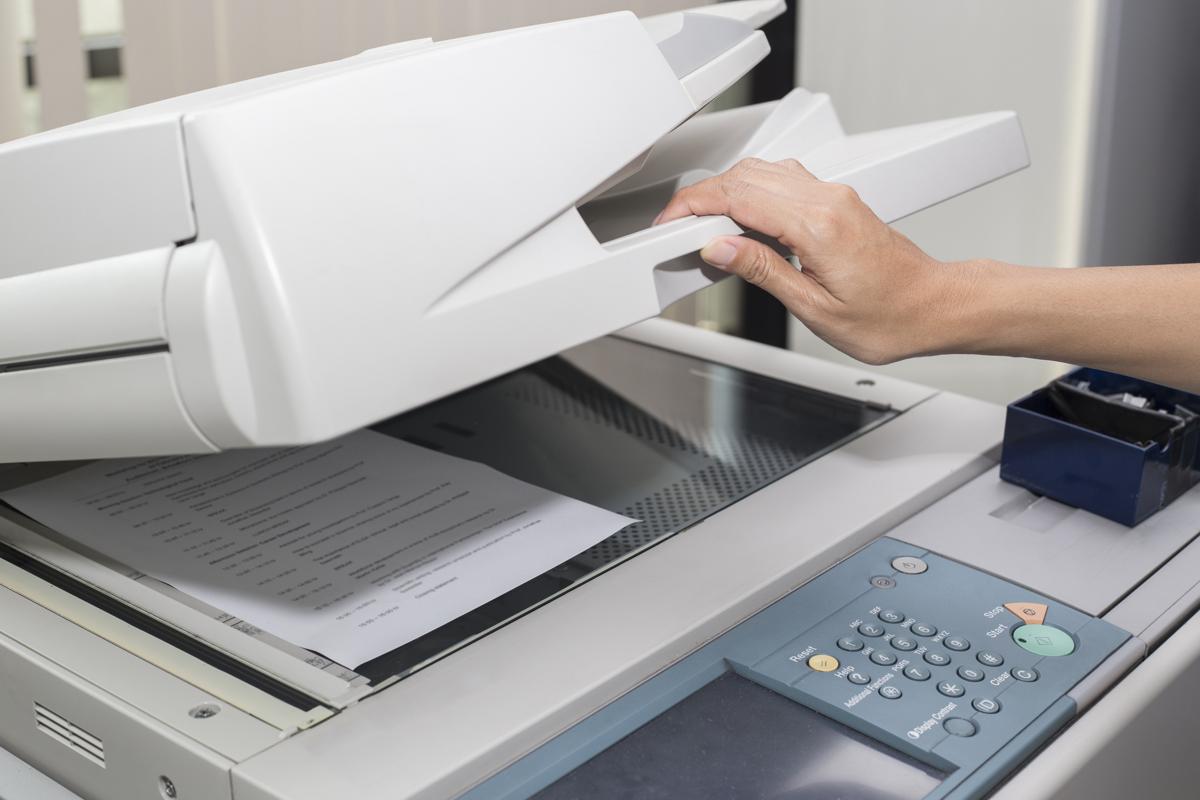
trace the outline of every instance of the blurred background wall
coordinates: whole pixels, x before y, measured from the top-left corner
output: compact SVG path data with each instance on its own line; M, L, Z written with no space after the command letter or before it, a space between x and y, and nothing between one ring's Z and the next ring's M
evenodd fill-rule
M234 81L347 56L372 47L420 37L446 38L628 8L645 15L703 4L702 0L357 0L0 0L0 141L126 107Z
M795 84L830 93L849 132L1004 108L1018 110L1030 144L1032 168L904 220L897 226L935 256L946 259L981 257L1063 267L1089 264L1200 261L1200 67L1200 3L1145 0L803 0L767 29L774 52L756 71L717 102L723 106L777 99ZM0 0L0 141L184 92L349 55L370 47L422 36L442 38L625 8L644 15L697 5L703 0ZM727 281L668 310L674 318L833 359L846 360L788 318L779 304L755 290ZM884 372L1004 403L1048 379L1062 366L1012 359L944 355L878 368Z

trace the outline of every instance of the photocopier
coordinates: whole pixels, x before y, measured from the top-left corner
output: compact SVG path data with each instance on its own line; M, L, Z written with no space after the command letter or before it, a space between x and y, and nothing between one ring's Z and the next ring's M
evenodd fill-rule
M826 96L796 89L778 102L699 113L768 52L760 26L783 10L778 0L744 0L640 19L627 11L439 42L424 39L144 106L0 146L0 372L0 491L102 459L311 445L364 427L488 465L515 478L637 519L612 537L444 626L363 664L343 665L240 621L0 503L0 748L65 793L104 799L329 800L333 798L994 798L1197 797L1200 772L1192 746L1200 717L1200 493L1194 491L1132 529L999 481L996 466L1005 413L999 406L656 318L671 303L721 278L695 255L712 237L741 232L727 217L650 224L674 191L748 158L801 160L819 178L849 184L887 222L1023 168L1029 160L1016 115L1002 112L847 135Z

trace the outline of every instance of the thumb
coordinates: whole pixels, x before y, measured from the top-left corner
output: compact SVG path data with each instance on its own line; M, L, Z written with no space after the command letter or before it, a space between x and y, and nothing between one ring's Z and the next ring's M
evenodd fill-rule
M791 308L801 297L807 277L766 244L743 237L733 236L714 239L698 253L706 263L737 275L750 283L760 287Z

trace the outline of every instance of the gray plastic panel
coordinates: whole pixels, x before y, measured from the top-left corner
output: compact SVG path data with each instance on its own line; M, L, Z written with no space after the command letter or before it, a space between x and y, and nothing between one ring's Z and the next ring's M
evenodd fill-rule
M1035 495L1022 488L1000 481L996 467L889 532L890 536L939 553L1035 589L1099 617L1200 533L1200 486L1196 487L1134 529Z
M15 800L82 800L78 795L68 790L5 750L0 748L0 798Z

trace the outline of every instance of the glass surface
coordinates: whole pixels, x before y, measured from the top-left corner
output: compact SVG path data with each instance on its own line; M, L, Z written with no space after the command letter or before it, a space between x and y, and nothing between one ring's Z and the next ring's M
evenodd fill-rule
M510 619L636 551L692 525L895 414L889 411L666 350L606 337L377 425L376 430L449 454L482 462L518 479L640 520L567 562L437 630L358 668L358 672L377 680L399 674Z
M376 682L406 673L469 642L654 543L695 524L894 415L890 411L665 350L606 337L383 422L375 430L436 450L485 463L513 477L639 520L581 554L430 633L360 666L354 672ZM0 487L48 477L76 464L60 463L22 466L0 472ZM152 580L153 587L215 616L223 613ZM308 661L310 652L288 645L280 648ZM77 550L77 541L55 538Z
M733 673L724 674L535 795L536 800L604 800L610 798L716 800L740 798L780 800L917 800L935 789L947 775L900 754L828 718Z

